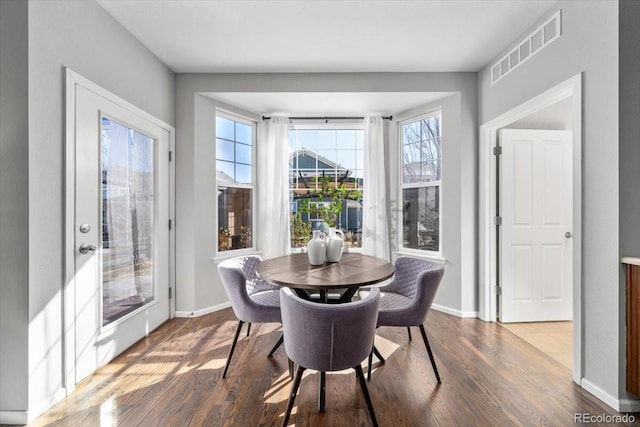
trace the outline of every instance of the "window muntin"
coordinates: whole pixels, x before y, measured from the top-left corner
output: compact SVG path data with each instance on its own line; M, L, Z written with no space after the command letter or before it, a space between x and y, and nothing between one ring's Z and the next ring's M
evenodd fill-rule
M222 116L216 116L216 166L218 173L218 180L222 180L230 183L241 184L253 184L253 170L252 165L253 149L253 125L244 123Z
M303 207L307 200L311 207L328 207L330 200L315 197L309 198L322 189L322 179L326 180L326 188L333 189L342 187L349 195L341 204L341 212L336 218L336 227L345 232L345 244L349 247L360 247L362 230L362 200L364 157L364 132L361 125L332 125L297 126L289 130L289 180L291 207L291 243L293 247L303 247L311 237L311 230L323 227L323 218L315 212L306 212Z
M241 249L253 248L254 169L253 165L255 133L255 123L241 118L218 112L216 116L216 167L217 189L217 223L218 237L217 248L218 252Z
M441 114L437 113L405 121L400 124L400 129L402 172L402 236L401 247L411 249L435 252L441 252L440 201L441 197L442 161Z

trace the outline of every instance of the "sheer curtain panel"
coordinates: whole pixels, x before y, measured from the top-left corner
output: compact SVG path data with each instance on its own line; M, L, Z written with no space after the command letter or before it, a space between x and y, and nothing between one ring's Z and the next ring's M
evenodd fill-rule
M258 239L258 249L262 251L263 258L270 258L290 253L289 202L288 175L289 171L288 150L288 133L289 121L287 117L279 116L274 116L269 120L263 120L258 123L257 158L257 180L256 184L258 197L256 234Z
M384 157L384 144L383 119L379 116L367 116L364 120L364 178L363 201L363 253L381 258L385 260L390 260L390 250L386 190L386 173Z

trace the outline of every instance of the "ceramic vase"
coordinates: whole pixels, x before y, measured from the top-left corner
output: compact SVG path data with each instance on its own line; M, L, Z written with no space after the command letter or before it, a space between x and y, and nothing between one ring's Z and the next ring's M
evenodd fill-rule
M314 230L312 235L312 239L307 243L307 253L310 265L322 265L325 261L326 247L325 240L325 236L322 232L318 230Z
M329 230L328 236L326 238L326 251L325 258L327 262L336 262L340 261L343 252L344 240L344 234L342 231L332 227Z

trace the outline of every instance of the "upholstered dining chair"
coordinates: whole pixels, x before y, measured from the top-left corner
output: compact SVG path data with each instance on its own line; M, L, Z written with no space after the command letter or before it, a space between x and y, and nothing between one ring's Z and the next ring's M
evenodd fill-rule
M298 366L292 388L282 426L287 425L304 370L313 369L322 373L354 368L370 414L373 425L377 427L377 421L360 363L366 359L372 348L380 297L378 289L374 289L362 300L341 304L323 304L301 299L289 288L282 288L281 293L281 305L285 350L290 360Z
M244 323L248 323L247 330L247 337L252 322L265 323L281 323L279 287L270 284L256 276L256 267L261 261L260 256L246 256L225 260L218 265L218 271L235 315L239 319L232 345L229 352L222 377L225 378L230 364L241 329ZM271 357L284 340L282 335L267 356Z
M444 266L425 260L401 256L396 259L394 280L389 284L378 287L381 293L380 307L377 326L394 326L407 327L410 341L411 335L410 327L415 326L419 327L425 346L433 368L438 384L440 384L441 380L425 330L424 323L430 309L444 273ZM373 351L369 354L368 378L370 380ZM367 295L363 291L362 295Z

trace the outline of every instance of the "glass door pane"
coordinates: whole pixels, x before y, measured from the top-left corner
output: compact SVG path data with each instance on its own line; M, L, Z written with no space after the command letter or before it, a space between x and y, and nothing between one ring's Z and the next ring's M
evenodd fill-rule
M155 297L154 286L154 194L155 188L154 155L154 139L131 128L103 116L101 123L101 168L102 196L101 201L102 225L102 325L106 326L154 301Z

